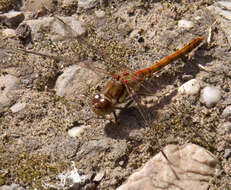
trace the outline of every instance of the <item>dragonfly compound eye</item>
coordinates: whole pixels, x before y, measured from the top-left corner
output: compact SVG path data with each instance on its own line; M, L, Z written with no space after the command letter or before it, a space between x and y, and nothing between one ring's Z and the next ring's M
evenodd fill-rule
M93 97L91 101L91 107L92 111L99 115L103 115L110 114L113 110L113 106L110 100L102 94L98 94L94 96Z

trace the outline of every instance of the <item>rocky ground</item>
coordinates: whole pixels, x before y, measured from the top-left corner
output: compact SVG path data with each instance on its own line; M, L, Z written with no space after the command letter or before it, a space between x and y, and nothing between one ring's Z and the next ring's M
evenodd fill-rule
M186 189L231 189L231 90L231 58L230 54L231 34L231 3L223 1L202 0L196 1L127 1L65 0L61 1L43 0L24 1L2 0L0 4L1 37L0 46L0 128L0 189L129 189ZM112 116L99 117L91 111L89 102L93 94L101 90L104 83L111 76L104 73L118 72L124 69L128 71L146 67L166 56L198 36L205 36L203 43L187 56L183 57L156 73L139 87L138 94L147 94L142 96L135 96L141 103L133 103L125 109L117 111L119 123L114 123ZM40 56L17 50L17 48L58 56L54 57ZM161 153L157 154L160 150L164 150L169 160L168 163ZM128 185L123 185L126 181Z

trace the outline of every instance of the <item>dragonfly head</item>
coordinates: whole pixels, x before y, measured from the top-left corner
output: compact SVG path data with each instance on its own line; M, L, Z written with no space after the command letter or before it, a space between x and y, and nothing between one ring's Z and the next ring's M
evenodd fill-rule
M91 101L91 107L92 111L99 115L104 115L112 113L114 109L112 103L109 98L106 97L102 94L97 94L95 95L94 95Z

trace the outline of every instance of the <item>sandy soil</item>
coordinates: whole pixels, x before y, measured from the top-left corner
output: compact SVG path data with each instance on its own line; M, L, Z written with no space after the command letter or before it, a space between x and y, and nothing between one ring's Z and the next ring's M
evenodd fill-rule
M224 121L221 117L222 110L231 102L230 95L230 48L224 34L218 24L213 25L215 19L206 8L214 1L200 1L189 3L185 1L181 3L172 3L157 1L150 4L139 1L117 1L111 6L100 8L106 12L102 19L96 18L95 10L99 8L78 11L76 18L84 22L89 34L83 38L95 48L80 43L74 39L67 39L60 41L50 40L50 31L40 31L38 38L31 47L32 50L70 57L77 55L88 59L110 71L126 68L133 70L145 67L171 53L197 36L208 36L209 27L212 27L212 39L210 44L204 43L190 55L176 61L155 74L140 87L140 92L148 92L149 96L138 97L142 104L140 108L145 114L145 119L150 125L146 125L135 103L118 112L119 124L112 123L113 117L101 118L92 113L89 106L90 99L93 93L102 89L101 84L107 80L109 76L105 76L99 85L84 87L77 85L81 93L64 97L60 97L55 94L54 87L55 82L65 69L65 65L62 61L58 63L53 60L18 52L12 53L1 61L1 75L10 74L19 78L22 82L11 104L22 102L26 103L26 107L15 114L9 109L1 113L0 118L1 129L0 134L0 184L6 184L17 183L24 187L43 189L45 184L57 184L57 174L69 169L73 160L81 174L93 176L101 171L105 172L103 179L95 184L98 189L114 189L122 184L128 176L159 152L158 142L163 147L169 143L184 144L189 142L197 144L212 152L219 160L220 173L211 180L211 189L227 189L230 182L230 159L224 159L224 150L228 146L230 139L221 126ZM176 95L178 87L188 80L187 76L200 80L202 88L208 85L219 87L222 93L222 100L209 109L200 101L200 96L189 97ZM68 135L67 131L73 127L81 127L88 126L82 135L77 138L73 138ZM18 39L5 39L0 42L8 47L22 47ZM180 19L192 20L194 24L193 28L188 29L177 27ZM58 16L66 14L66 10L58 9L54 14ZM210 72L200 69L199 64L207 68ZM94 183L90 179L86 184Z

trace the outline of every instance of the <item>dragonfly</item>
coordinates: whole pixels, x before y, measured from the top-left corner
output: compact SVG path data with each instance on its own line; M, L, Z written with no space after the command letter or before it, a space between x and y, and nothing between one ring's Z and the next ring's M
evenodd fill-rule
M101 93L94 96L91 101L91 107L92 111L99 115L105 115L113 113L116 118L115 111L118 107L117 106L125 101L126 99L133 90L135 86L151 76L151 75L170 63L183 56L184 56L195 48L202 43L205 37L203 36L199 36L191 41L180 49L158 61L146 68L131 73L124 71L118 74L118 73L113 74L111 79L107 82L104 88Z
M151 76L151 75L170 63L174 62L177 59L184 56L202 43L205 38L204 36L200 36L195 38L181 48L177 50L173 53L154 63L150 66L146 68L133 72L129 72L126 70L124 70L120 73L109 73L104 71L103 70L93 66L88 62L83 62L86 68L96 71L102 72L110 76L110 78L104 87L101 93L94 95L91 100L90 105L92 111L98 115L103 116L113 113L116 122L117 118L115 111L117 109L122 109L118 106L123 103L127 100L130 95L131 98L135 91L135 87ZM37 52L25 50L26 49L15 49L23 52L37 55L60 61L72 63L76 60L71 59L58 56L45 54ZM72 28L61 19L55 15L55 19L68 31L70 39L74 36L74 32ZM88 46L93 50L94 50L96 54L102 54L101 52L89 43L82 37L77 38L77 40L80 44L84 44ZM105 62L109 62L112 60L108 60Z
M111 78L107 81L101 93L95 94L91 99L90 104L91 110L95 113L100 116L104 116L112 113L114 116L116 122L117 122L117 118L115 110L122 108L118 106L123 103L130 97L135 93L135 88L136 86L167 65L184 56L201 44L205 38L204 36L199 36L190 41L190 42L174 52L173 53L154 63L150 66L133 72L132 73L125 70L120 73L116 73L110 74ZM23 51L23 52L53 59L57 61L63 61L73 63L75 60L53 55L51 55L23 49L14 49L17 51ZM96 67L96 68L87 62L84 62L85 66L90 69L98 71L100 69ZM80 42L83 43L83 39L81 38Z
M112 113L117 121L117 117L115 111L117 109L122 109L118 106L123 103L127 100L130 95L131 98L135 91L136 86L167 65L184 56L190 52L202 43L205 38L204 36L200 36L195 38L181 48L177 50L171 54L158 61L154 63L150 66L133 72L132 73L125 70L120 73L116 73L110 74L111 78L107 81L101 93L95 94L92 98L90 104L91 110L95 113L100 116L104 116ZM23 51L23 52L53 59L57 61L63 61L73 63L73 59L69 59L65 57L58 56L41 53L24 49L14 49L17 51ZM99 68L93 66L87 62L84 62L85 66L90 69L95 70L99 70ZM82 38L79 40L81 43L85 42ZM103 72L107 74L107 72Z

